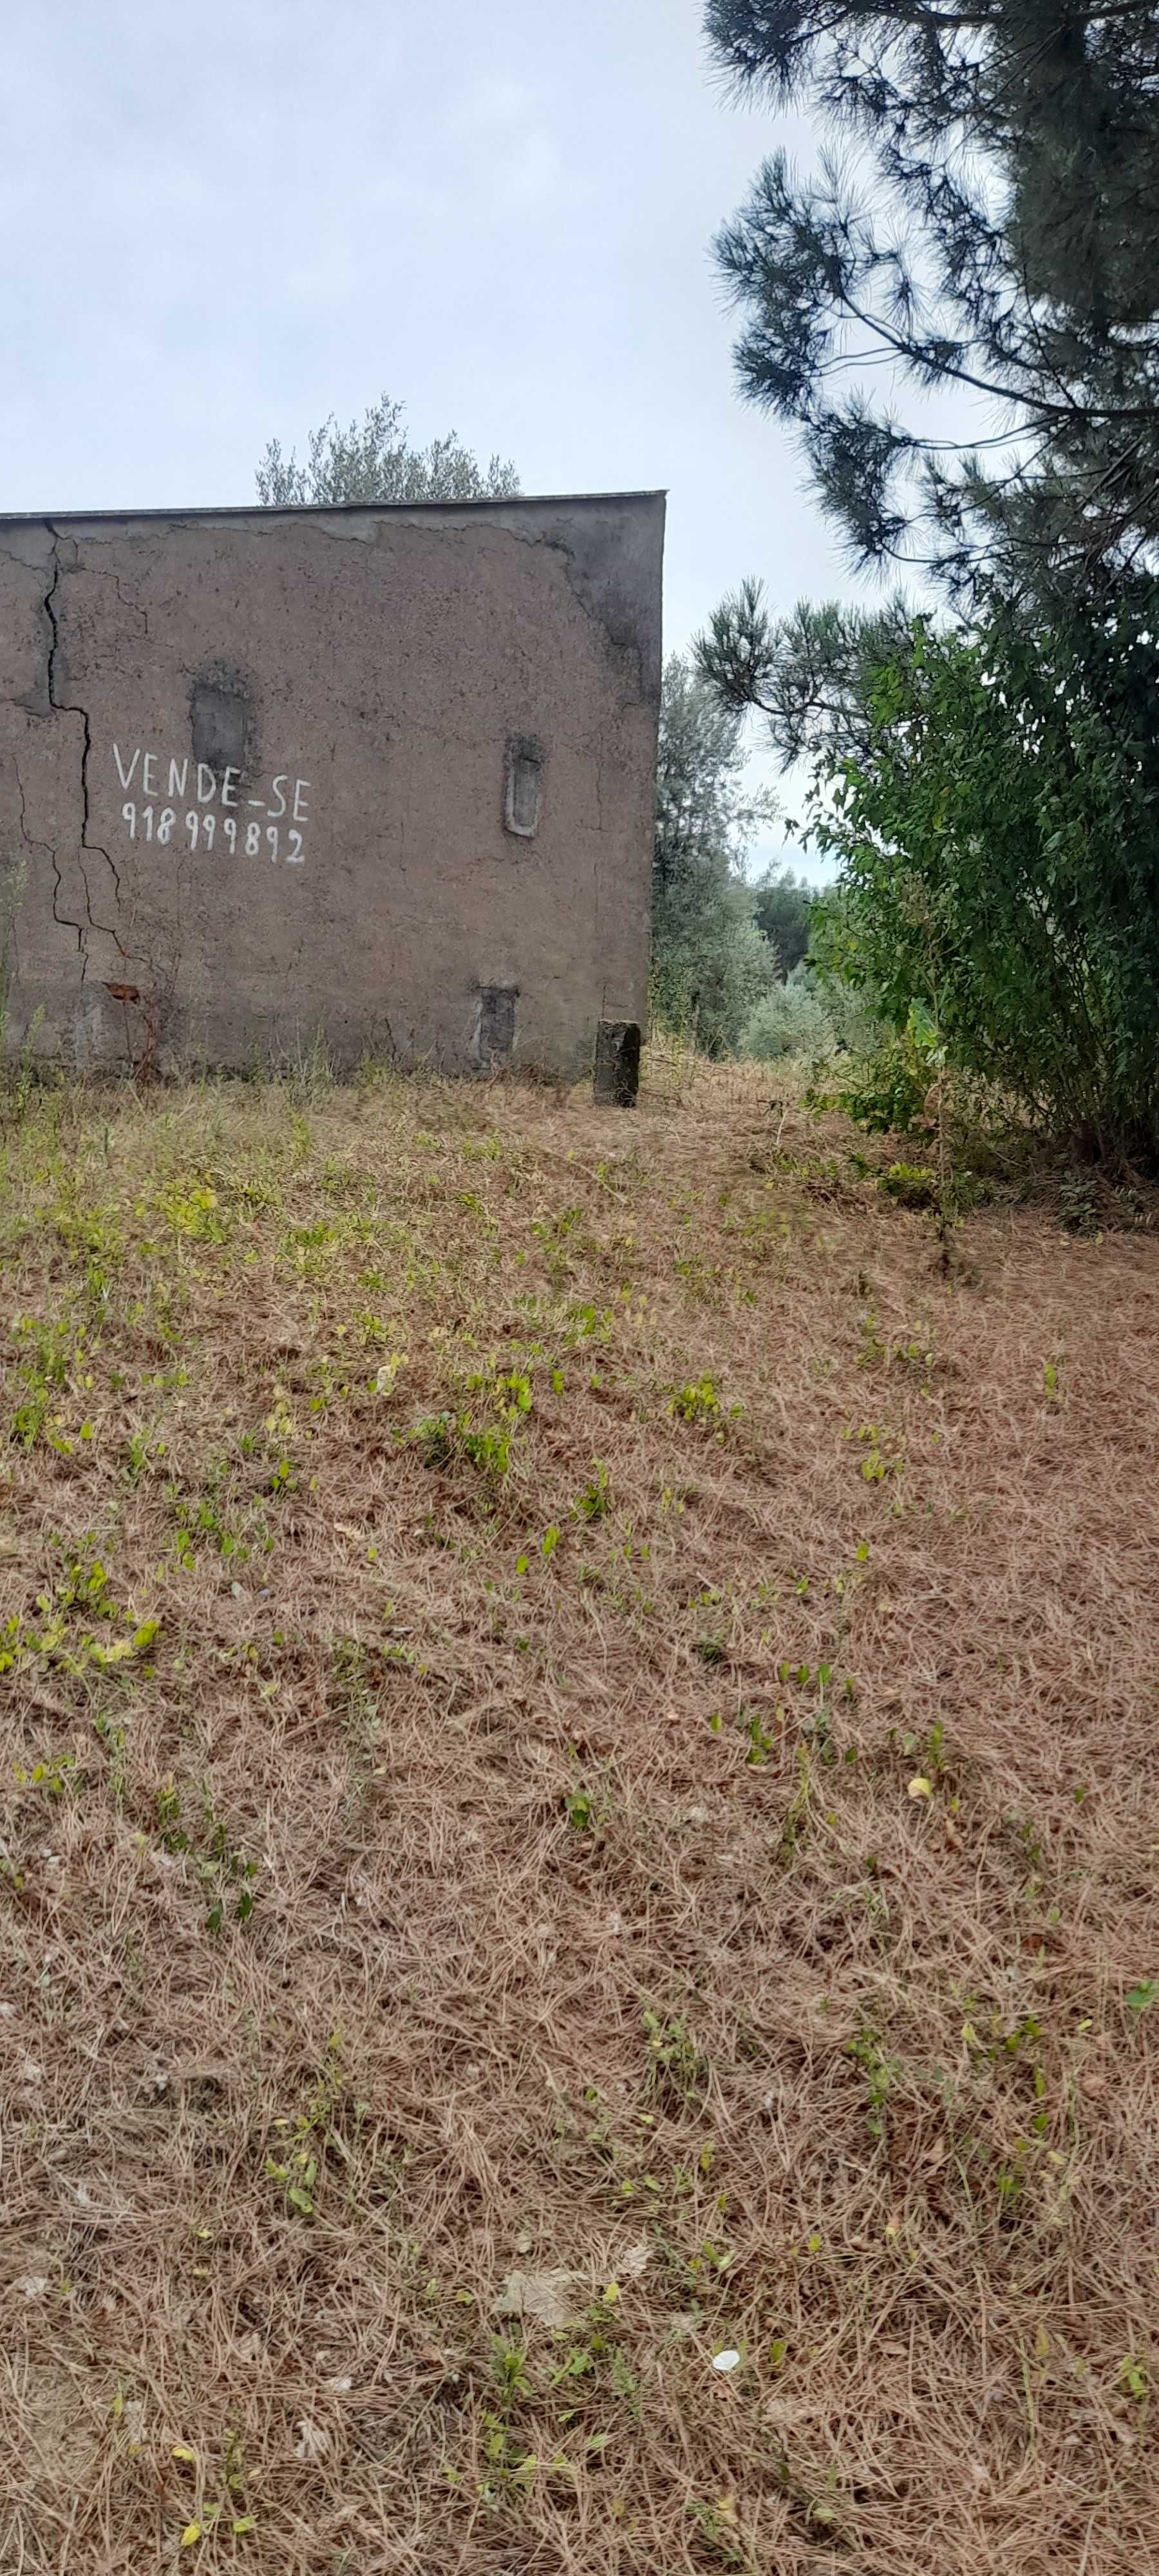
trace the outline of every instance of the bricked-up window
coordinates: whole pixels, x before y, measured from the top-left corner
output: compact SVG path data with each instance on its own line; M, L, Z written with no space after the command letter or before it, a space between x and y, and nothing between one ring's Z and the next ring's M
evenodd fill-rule
M242 776L246 768L248 705L244 686L234 677L202 676L195 679L191 694L192 744L195 759L220 775L229 765Z
M510 1062L514 1044L518 987L483 986L480 991L477 1049L480 1063L484 1070L494 1070Z
M507 830L518 837L533 838L538 828L541 814L544 759L542 747L536 739L529 737L511 737L507 746L504 822Z

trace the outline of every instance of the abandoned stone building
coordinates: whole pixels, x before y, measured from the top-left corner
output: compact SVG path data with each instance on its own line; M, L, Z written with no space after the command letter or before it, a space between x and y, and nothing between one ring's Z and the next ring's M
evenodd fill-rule
M646 1008L660 635L664 496L651 493L442 504L0 519L0 983L6 1048L84 1068L256 1067L296 1058L320 1041L341 1068L367 1057L463 1073L521 1066L576 1078L600 1058L613 1088L630 1089L633 1040Z

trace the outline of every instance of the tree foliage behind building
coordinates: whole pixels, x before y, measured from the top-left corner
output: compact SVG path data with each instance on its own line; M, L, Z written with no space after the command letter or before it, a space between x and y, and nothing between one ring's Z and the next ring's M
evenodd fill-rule
M660 718L653 879L652 1011L657 1022L717 1056L734 1048L753 1004L776 973L776 958L754 920L753 895L743 876L744 857L760 824L771 819L776 807L770 797L745 793L741 713L724 706L683 657L671 656L665 667Z
M421 448L412 444L405 427L405 406L384 395L344 429L333 414L308 436L306 461L300 462L295 451L285 454L278 439L271 439L255 473L260 504L271 507L505 499L520 493L519 477L513 464L495 454L484 467L453 431Z

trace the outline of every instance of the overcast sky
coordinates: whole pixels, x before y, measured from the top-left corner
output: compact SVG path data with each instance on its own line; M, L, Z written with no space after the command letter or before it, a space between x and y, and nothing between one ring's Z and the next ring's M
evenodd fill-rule
M667 641L679 647L743 573L762 572L777 604L856 589L805 491L792 439L736 399L731 334L708 248L775 139L808 151L806 130L734 107L706 65L699 0L588 0L555 10L540 0L442 0L197 0L9 0L5 23L0 202L4 241L0 507L18 511L243 503L254 498L254 465L270 434L297 444L332 408L347 419L385 389L404 399L418 440L454 427L475 450L512 456L527 492L668 487Z

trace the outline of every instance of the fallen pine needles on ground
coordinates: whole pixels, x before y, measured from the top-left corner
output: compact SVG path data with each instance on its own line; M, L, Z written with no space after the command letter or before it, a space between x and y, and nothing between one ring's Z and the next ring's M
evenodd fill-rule
M975 1209L945 1252L925 1215L878 1188L837 1119L811 1121L754 1074L648 1095L630 1118L518 1088L409 1083L30 1093L0 1143L0 2049L6 2117L0 2185L0 2570L78 2576L243 2568L286 2576L657 2576L657 2570L1132 2576L1155 2555L1156 2138L1159 1251L1150 1239L1081 1240L1031 1206Z

